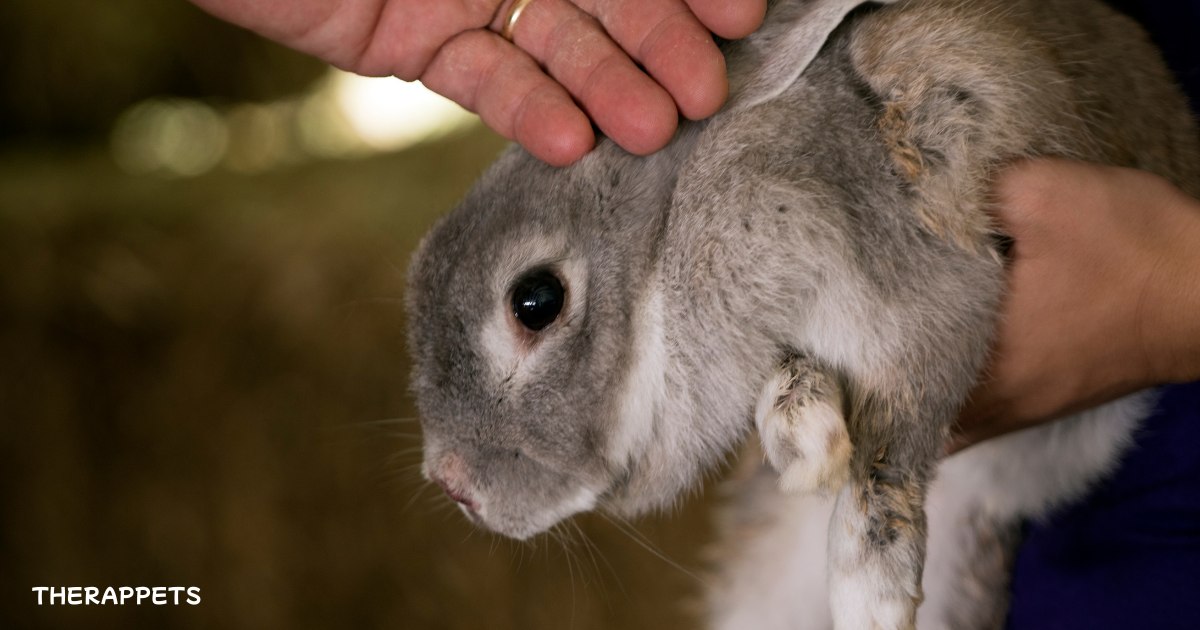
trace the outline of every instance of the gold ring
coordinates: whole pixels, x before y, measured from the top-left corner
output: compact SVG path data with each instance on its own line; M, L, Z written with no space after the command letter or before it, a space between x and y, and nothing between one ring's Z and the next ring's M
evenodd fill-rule
M516 23L526 6L530 4L533 0L515 0L510 6L501 31L502 37L511 42L513 41L513 35Z

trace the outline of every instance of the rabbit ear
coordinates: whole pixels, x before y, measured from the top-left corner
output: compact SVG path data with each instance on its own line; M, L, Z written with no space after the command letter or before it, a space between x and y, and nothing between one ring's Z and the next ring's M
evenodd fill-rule
M767 101L779 95L798 78L816 56L825 41L850 11L862 4L866 0L779 0L771 3L762 27L747 38L732 43L725 49L731 84L730 95L726 109L730 111L748 107ZM898 0L873 0L879 4L890 4Z

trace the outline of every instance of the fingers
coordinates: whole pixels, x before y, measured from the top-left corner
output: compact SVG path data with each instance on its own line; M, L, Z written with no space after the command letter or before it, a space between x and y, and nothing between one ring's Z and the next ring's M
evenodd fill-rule
M737 39L749 35L759 27L766 13L766 0L687 0L687 4L693 13L706 28L721 37L728 39Z
M538 157L558 166L575 161L594 145L588 117L606 134L630 153L647 154L662 148L674 134L679 114L694 120L715 114L729 95L724 60L708 29L724 37L740 37L755 30L765 14L767 0L574 0L535 0L525 6L513 32L514 43L544 68L548 78L520 51L495 38L469 32L456 35L437 53L421 77L431 88L480 113L486 123L505 136L516 140ZM448 30L453 19L404 19L403 8L381 14L381 24L402 31L444 23ZM363 60L395 58L394 51L371 47L363 54ZM499 32L507 15L508 0L493 13L491 28ZM407 38L388 37L388 41L417 41L427 37L430 31L411 32ZM424 67L419 54L403 72ZM489 8L496 5L495 0L482 0Z
M426 86L480 115L484 123L505 137L518 142L536 157L554 166L564 166L574 162L591 150L595 140L589 120L560 85L546 75L529 56L490 31L474 30L459 34L441 48L420 78Z
M648 154L664 146L674 133L678 121L675 103L670 94L638 68L624 51L613 42L595 19L566 0L536 0L525 7L513 32L515 44L530 54L573 96L602 131L631 153Z
M403 1L375 0L361 0L347 5L376 5L376 22L366 45L361 48L353 69L357 73L375 76L393 75L407 81L415 80L421 76L442 47L460 33L486 27L502 0L482 0L473 2L434 0L407 0Z
M671 95L680 113L690 119L701 119L712 115L720 108L728 94L724 59L708 31L682 0L574 0L581 10L597 17L610 37L635 60Z

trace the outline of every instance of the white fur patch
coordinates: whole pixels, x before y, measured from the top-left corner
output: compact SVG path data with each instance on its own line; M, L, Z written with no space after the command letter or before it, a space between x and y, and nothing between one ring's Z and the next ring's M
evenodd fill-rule
M827 586L825 556L830 518L835 498L816 495L782 495L775 493L764 497L778 504L769 508L774 520L759 537L747 543L744 553L729 570L732 580L729 590L721 593L721 601L715 606L711 625L716 630L828 630L832 627Z
M615 466L624 466L634 454L643 451L653 439L656 411L666 398L666 385L665 378L668 360L664 339L662 323L662 296L651 281L648 296L637 310L633 324L633 338L631 346L636 354L633 368L630 372L619 408L620 416L608 444L607 460Z
M509 309L497 308L483 325L480 336L480 344L488 358L488 365L492 368L493 378L497 380L515 372L522 356L521 348L514 335L512 325L509 321L512 317Z
M590 510L595 507L598 493L590 488L583 487L574 495L563 501L550 512L551 517L550 524L558 522L576 514Z
M756 408L755 418L765 452L774 467L781 473L780 486L786 492L807 493L822 491L837 492L848 480L851 445L839 402L822 397L810 399L807 405L788 400L790 377L786 370L781 370L767 383L759 397Z

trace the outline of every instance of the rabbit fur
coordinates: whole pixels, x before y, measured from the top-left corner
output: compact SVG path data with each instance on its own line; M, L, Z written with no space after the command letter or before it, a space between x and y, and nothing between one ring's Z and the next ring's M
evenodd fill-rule
M1139 26L1094 0L910 0L849 10L854 2L777 0L755 36L723 44L733 92L723 112L705 121L683 123L669 147L647 157L630 156L607 139L573 167L553 169L513 146L423 241L410 266L408 301L413 380L425 441L425 474L445 486L471 520L493 531L523 540L578 512L598 508L630 515L670 505L757 429L760 451L774 469L746 473L726 515L725 561L710 599L712 625L723 628L994 628L1005 621L1008 568L1021 523L1080 495L1112 469L1150 406L1151 393L1136 394L1077 416L981 444L943 461L943 443L987 359L1004 286L1004 257L988 211L988 184L997 167L1020 157L1050 155L1150 170L1195 195L1200 191L1195 127L1186 103ZM567 296L557 320L535 333L514 317L513 287L538 271L555 274ZM823 46L806 35L815 14L835 29Z

